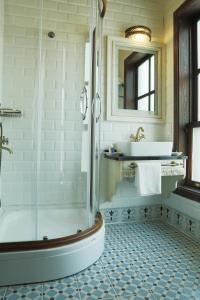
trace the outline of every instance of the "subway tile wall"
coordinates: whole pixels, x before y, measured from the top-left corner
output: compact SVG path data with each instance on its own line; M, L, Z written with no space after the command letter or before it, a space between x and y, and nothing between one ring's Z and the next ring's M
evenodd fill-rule
M36 202L43 205L53 204L82 206L83 178L80 172L81 146L81 123L79 111L79 97L83 81L84 57L84 44L88 36L88 30L89 0L32 0L6 0L4 10L4 46L3 85L1 89L1 101L3 106L19 108L23 110L23 117L19 119L3 119L4 133L10 140L10 144L14 152L13 157L3 152L2 177L2 200L5 205L30 205ZM162 42L164 31L163 18L164 12L163 1L157 0L148 1L144 0L109 0L107 14L104 20L103 31L104 42L102 84L103 114L101 128L101 151L111 143L118 141L127 141L131 133L135 131L140 124L133 123L111 122L105 120L106 106L106 46L105 39L107 35L123 36L124 30L130 26L140 24L148 26L152 29L153 40ZM168 139L171 133L171 127L160 124L149 124L144 126L147 140L163 140ZM119 194L115 198L130 201L133 197L129 188L122 184ZM56 39L49 39L47 35L48 31L55 31ZM102 170L101 176L106 170Z
M81 135L82 123L79 110L79 99L83 83L84 63L84 51L85 43L88 37L88 1L79 1L21 0L6 0L4 4L4 47L1 98L2 106L21 109L23 113L23 118L2 119L4 135L9 138L10 146L13 150L13 156L4 151L2 166L2 200L3 206L32 205L36 203L43 205L81 206L85 205L83 198L84 189L83 184L83 176L80 171L81 149ZM47 35L49 31L54 31L56 35L54 39L50 39Z
M108 9L104 20L103 31L104 46L103 55L102 89L103 107L103 115L101 127L101 150L105 149L112 143L123 141L128 141L131 134L136 131L138 127L142 125L145 131L146 140L169 140L171 136L170 126L163 124L150 124L122 122L114 122L106 121L106 90L107 86L106 82L107 78L106 73L106 61L107 57L106 52L106 37L109 35L123 37L125 29L131 26L140 24L141 25L145 25L151 28L152 32L152 40L154 41L163 42L164 30L164 1L147 1L143 0L139 1L135 0L115 1L110 0L108 3ZM102 156L101 161L101 193L100 197L102 205L100 206L103 208L111 206L116 207L133 205L134 206L139 204L139 199L134 196L133 185L132 183L123 182L118 185L117 193L112 197L112 203L106 202L105 193L104 193L106 186L106 163ZM155 196L153 200L148 197L142 197L141 202L143 204L148 203L157 203L162 200Z
M153 0L149 1L143 0L140 1L136 0L110 0L108 3L107 13L104 20L103 30L104 46L103 56L102 89L102 96L104 101L104 105L103 109L104 113L102 125L101 140L101 145L102 149L109 146L112 143L123 141L128 141L131 134L137 130L141 123L118 122L112 122L106 121L106 90L107 86L106 82L107 78L106 73L106 61L107 57L106 52L106 38L108 35L113 36L123 37L125 29L131 26L138 25L144 25L150 27L152 31L152 40L154 41L163 42L164 28L164 24L163 20L164 16L164 1ZM165 125L161 124L142 124L145 131L146 140L164 140L169 138L165 129Z

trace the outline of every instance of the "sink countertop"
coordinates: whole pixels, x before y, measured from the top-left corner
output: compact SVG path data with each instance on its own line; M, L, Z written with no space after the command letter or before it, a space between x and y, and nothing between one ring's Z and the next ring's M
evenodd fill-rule
M129 156L122 154L116 153L112 154L104 153L104 157L108 159L119 161L125 161L142 160L186 160L188 157L184 155L180 155L178 156L174 155L168 156Z

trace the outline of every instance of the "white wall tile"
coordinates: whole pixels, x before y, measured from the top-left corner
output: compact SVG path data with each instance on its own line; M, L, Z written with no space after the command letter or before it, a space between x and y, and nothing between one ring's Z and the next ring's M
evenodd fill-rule
M4 205L21 204L31 204L35 199L33 192L37 191L35 186L37 177L36 169L38 165L40 173L40 179L46 183L40 185L39 201L44 205L52 203L69 205L82 203L82 177L80 170L81 136L81 120L79 112L79 96L82 88L84 67L84 44L88 37L88 18L89 12L88 1L84 0L67 1L63 0L43 0L43 27L40 33L40 26L41 0L5 0L4 37L4 46L3 85L0 89L4 105L22 109L24 113L23 119L3 120L5 135L9 137L14 153L10 158L6 153L3 158L2 180L3 200ZM172 136L173 95L172 90L172 52L172 10L182 1L138 0L109 0L103 28L104 42L107 35L123 36L125 29L130 26L139 24L149 26L152 30L153 40L162 42L164 37L163 16L166 15L165 30L165 40L167 44L167 125L144 125L145 133L147 140L169 140ZM101 151L113 143L119 141L127 141L131 133L135 132L141 124L116 122L108 122L104 117L101 125ZM112 204L116 206L139 203L139 199L134 198L131 185L122 183L115 196ZM103 111L104 116L106 111L106 51L104 46L102 82L103 89L102 96L104 100ZM18 180L27 184L21 184L16 194L13 187ZM55 31L56 37L52 40L47 37L48 31ZM62 104L62 88L64 88L64 110ZM154 198L150 199L144 199L141 201L162 201ZM70 182L79 182L78 189ZM38 132L38 119L41 124L41 131ZM101 178L105 178L105 169L101 174ZM60 181L64 180L64 184L61 189ZM41 95L38 94L38 85L41 90ZM37 166L37 158L42 160ZM40 53L40 41L43 51ZM40 151L37 150L39 140ZM106 200L102 195L102 203ZM38 60L41 53L42 61ZM60 161L63 154L63 162ZM0 67L2 62L0 56ZM64 119L61 123L62 115Z

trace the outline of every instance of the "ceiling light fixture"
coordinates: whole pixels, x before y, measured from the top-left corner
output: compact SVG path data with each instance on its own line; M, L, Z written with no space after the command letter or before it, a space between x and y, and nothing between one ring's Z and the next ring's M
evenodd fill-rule
M151 41L151 32L150 28L149 28L145 26L137 25L139 26L134 26L130 27L125 30L125 37L135 41L143 42L147 41Z

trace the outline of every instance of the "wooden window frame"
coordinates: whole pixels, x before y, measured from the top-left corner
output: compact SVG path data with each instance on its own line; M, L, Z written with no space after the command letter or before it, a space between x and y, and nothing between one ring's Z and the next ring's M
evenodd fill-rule
M187 0L174 12L174 151L181 151L188 155L186 179L179 184L175 192L176 193L189 199L200 202L200 190L195 183L191 181L192 160L192 140L193 128L200 127L200 122L197 122L197 93L195 92L197 89L197 84L194 72L194 64L196 63L193 58L196 54L196 48L195 44L192 48L192 37L195 33L194 26L195 19L199 19L200 13L200 0Z
M154 95L154 100L155 98L155 86L153 91L152 89L151 91L151 57L153 57L153 54L150 54L137 65L137 69L136 74L137 72L136 81L136 99L136 109L138 109L138 102L142 99L146 97L148 97L148 111L151 112L151 95ZM146 93L142 95L138 96L138 71L140 66L147 61L148 61L149 66L148 83L149 88L148 89L148 93ZM155 103L154 105L154 112L155 110Z
M134 52L126 58L124 62L124 108L129 109L138 109L138 101L144 97L148 97L148 111L150 111L151 113L150 107L151 109L150 102L150 96L153 95L155 100L155 87L153 91L152 89L151 91L151 61L150 61L153 54L147 54L141 58L140 58L136 61L138 62L130 63L130 59L131 59L134 53ZM149 74L148 78L149 84L148 92L147 93L140 96L138 96L138 68L146 61L148 61L149 65ZM155 102L154 104L154 112L155 110Z

